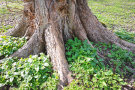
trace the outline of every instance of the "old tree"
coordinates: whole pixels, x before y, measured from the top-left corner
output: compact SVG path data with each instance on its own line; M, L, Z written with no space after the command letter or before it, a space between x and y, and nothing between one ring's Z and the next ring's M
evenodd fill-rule
M60 85L61 87L68 84L72 81L71 73L68 68L68 65L65 54L65 48L64 43L69 39L74 39L72 38L77 37L81 40L87 40L89 44L92 44L88 41L99 42L112 43L124 49L126 49L130 51L135 52L135 45L133 44L120 39L102 25L92 13L87 4L87 0L24 0L24 8L23 17L15 28L10 30L6 33L4 35L17 37L21 37L26 36L24 37L29 37L29 39L26 44L12 55L10 56L15 57L27 57L31 54L38 54L42 52L49 54L54 69L58 72L60 79ZM100 51L99 54L100 56Z

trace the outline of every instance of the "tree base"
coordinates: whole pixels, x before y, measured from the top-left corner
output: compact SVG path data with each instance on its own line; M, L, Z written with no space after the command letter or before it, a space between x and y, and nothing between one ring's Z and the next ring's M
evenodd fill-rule
M54 70L57 71L60 77L59 89L57 90L60 90L65 86L69 84L73 79L73 77L71 77L71 73L68 68L68 65L65 54L65 47L64 43L69 39L74 39L72 38L76 37L83 41L87 40L89 44L93 47L90 41L98 42L102 42L115 44L120 47L124 49L126 49L130 51L135 52L135 44L129 43L120 39L111 32L106 29L97 19L91 12L87 4L87 0L69 0L68 2L65 0L49 1L51 0L24 0L25 4L23 19L15 29L8 32L4 35L19 36L25 36L29 37L29 39L27 43L20 49L12 55L10 56L13 57L27 57L32 54L38 54L41 52L47 53L50 57L53 65ZM102 57L104 57L99 52L98 54Z

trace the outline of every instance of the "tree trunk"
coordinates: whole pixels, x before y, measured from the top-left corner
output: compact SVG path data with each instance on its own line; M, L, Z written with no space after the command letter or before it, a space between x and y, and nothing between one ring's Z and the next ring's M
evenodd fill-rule
M90 43L89 41L97 42L101 42L112 43L117 45L124 49L126 49L130 51L135 51L135 45L131 43L129 43L120 39L111 32L106 29L97 19L92 13L87 4L87 0L24 0L25 5L24 3L25 8L24 9L23 18L17 27L13 30L13 29L6 33L5 34L5 35L18 36L28 36L29 38L28 42L21 48L11 56L14 57L26 57L30 55L31 54L38 54L42 52L49 54L53 65L54 70L58 72L60 79L59 89L63 89L63 86L68 85L72 80L71 73L68 68L68 64L65 55L65 43L68 39L72 39L75 37L77 37L83 41L84 40L88 40L89 45Z

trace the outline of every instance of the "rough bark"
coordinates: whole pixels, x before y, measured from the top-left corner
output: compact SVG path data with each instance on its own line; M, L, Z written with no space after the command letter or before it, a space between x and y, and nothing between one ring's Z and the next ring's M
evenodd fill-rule
M25 36L24 35L26 31L27 27L25 20L24 19L26 18L22 18L21 21L20 19L18 25L15 26L15 28L13 28L7 32L2 35L10 36L19 37Z
M40 37L37 32L35 32L28 42L21 48L10 56L11 57L16 57L20 58L24 57L24 58L29 56L30 55L36 55L42 52L44 52L45 49L43 40L40 39Z
M115 44L120 47L124 49L127 49L129 51L135 52L135 44L130 43L120 39L121 38L119 38L113 33L105 28L92 13L90 9L87 4L87 0L77 0L78 7L78 11L80 11L79 15L83 25L87 33L87 35L89 39L90 40L94 42L102 42Z
M48 30L47 28L45 32L45 37L47 49L48 54L51 56L51 60L53 65L54 70L57 70L58 74L59 72L60 78L60 87L58 88L63 88L63 86L65 86L69 84L72 80L71 73L68 69L68 64L66 60L65 53L64 41L63 40L62 33L58 31L56 31L54 27L50 26L49 28L48 26Z
M65 49L64 45L67 40L72 38L77 37L81 40L87 40L90 45L92 44L88 41L99 42L112 43L117 45L124 49L126 49L130 51L135 51L135 45L131 43L129 43L120 39L111 32L106 29L98 20L92 13L87 4L87 0L24 0L25 4L23 21L19 24L17 28L6 33L5 35L18 36L29 36L30 39L28 41L24 46L12 55L10 56L13 57L26 57L30 55L31 54L37 54L41 52L46 52L50 55L51 61L53 65L54 70L57 71L60 77L59 90L63 88L63 86L68 85L72 80L71 73L68 68L68 65L65 54Z

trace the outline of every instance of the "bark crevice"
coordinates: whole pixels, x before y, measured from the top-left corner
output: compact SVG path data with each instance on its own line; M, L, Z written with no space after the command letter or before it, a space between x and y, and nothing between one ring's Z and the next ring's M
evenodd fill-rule
M45 38L47 50L47 52L50 56L51 57L51 61L53 65L54 70L57 71L60 76L60 86L62 89L64 85L65 86L69 84L72 80L73 78L71 77L71 73L68 69L68 63L65 56L65 52L64 41L62 36L62 32L59 32L59 30L55 30L57 29L52 26L49 26L51 27L47 27L49 28L45 30Z

